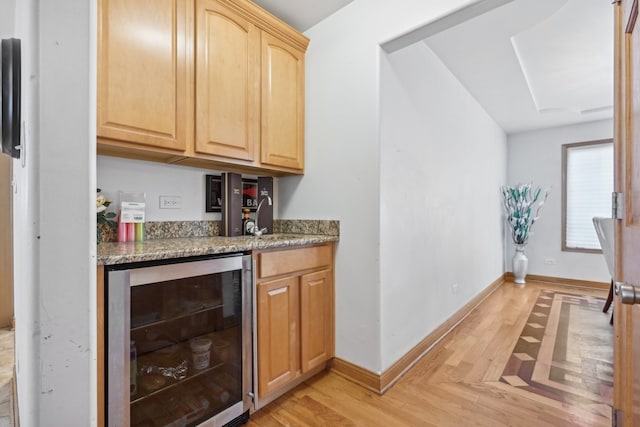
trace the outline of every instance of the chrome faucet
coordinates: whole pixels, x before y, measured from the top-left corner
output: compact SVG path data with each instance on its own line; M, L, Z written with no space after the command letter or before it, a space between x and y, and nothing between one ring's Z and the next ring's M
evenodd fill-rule
M270 207L272 204L272 200L270 196L267 196L261 200L256 210L255 220L253 228L248 231L255 236L260 236L267 231L267 228L264 228L260 229L258 223L259 214L262 206L266 199L267 202Z

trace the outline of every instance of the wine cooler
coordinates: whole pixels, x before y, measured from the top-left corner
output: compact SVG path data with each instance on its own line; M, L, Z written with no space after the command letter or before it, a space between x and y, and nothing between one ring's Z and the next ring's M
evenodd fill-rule
M252 348L251 319L252 284L251 257L245 254L158 264L135 264L107 266L106 283L106 387L107 425L140 427L163 426L234 426L247 422L252 401Z

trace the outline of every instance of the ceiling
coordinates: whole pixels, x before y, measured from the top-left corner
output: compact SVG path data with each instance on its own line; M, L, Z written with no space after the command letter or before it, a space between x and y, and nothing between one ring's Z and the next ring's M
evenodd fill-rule
M423 40L440 58L448 68L504 130L509 133L611 118L613 113L613 8L608 0L507 0L506 4L440 32ZM346 5L353 0L253 0L258 4L300 31L304 31Z
M305 31L343 7L352 2L353 0L287 0L253 0L255 3L301 32Z
M508 133L610 118L613 113L613 8L607 0L516 0L428 38L424 41L503 129Z

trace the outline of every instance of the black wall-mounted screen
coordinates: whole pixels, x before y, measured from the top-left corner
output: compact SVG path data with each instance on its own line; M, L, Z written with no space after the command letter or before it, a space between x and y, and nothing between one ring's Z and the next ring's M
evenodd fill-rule
M19 38L2 39L0 47L2 63L1 69L2 89L1 107L2 117L1 125L2 145L2 152L8 154L14 158L20 158L20 152L18 147L20 144L20 120L21 86L21 46Z

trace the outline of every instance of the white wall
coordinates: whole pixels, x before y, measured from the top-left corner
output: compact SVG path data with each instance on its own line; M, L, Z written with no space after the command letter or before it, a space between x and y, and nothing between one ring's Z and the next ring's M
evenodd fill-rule
M15 0L0 0L0 11L3 13L0 13L0 39L16 37L15 28L16 9L15 4Z
M13 196L14 300L16 326L15 345L18 401L22 425L39 425L40 377L40 340L39 327L40 297L38 279L38 265L39 255L37 246L39 201L38 195L39 179L37 162L39 157L38 96L38 83L36 79L29 79L30 75L37 75L39 49L37 25L36 0L18 1L15 10L6 14L2 3L2 14L5 18L10 17L16 33L8 34L4 32L7 28L2 24L2 38L13 36L21 39L21 71L22 82L21 115L25 128L22 138L26 142L28 160L23 168L20 161L14 160L13 167L14 192Z
M419 42L381 59L381 157L380 178L381 208L380 241L382 332L382 366L385 370L491 283L503 274L502 210L499 190L506 180L506 134L451 73L425 43Z
M286 177L279 180L280 197L279 218L327 218L341 220L341 235L336 256L336 356L374 372L382 371L380 309L380 195L379 92L380 44L445 15L457 8L475 2L466 0L399 0L391 2L386 0L356 0L306 32L311 41L306 58L306 173L304 177Z
M221 220L221 213L205 212L206 198L206 175L220 175L221 171L188 167L169 164L142 161L104 156L97 156L97 186L102 190L102 194L114 200L108 210L116 212L119 199L118 190L127 191L144 192L146 197L145 215L147 221L182 221ZM159 196L179 196L182 204L181 209L159 209ZM278 200L278 178L274 178L274 212L277 212ZM256 175L242 174L243 178L256 179Z
M533 181L534 185L552 188L548 201L542 208L540 220L534 224L532 235L526 248L526 253L529 259L528 274L581 280L609 282L610 278L603 254L595 254L561 251L562 191L562 144L613 138L613 120L605 120L508 135L508 179L509 185ZM514 250L511 240L507 239L506 243L508 250L506 254L505 267L507 271L512 271L511 262ZM555 265L543 264L546 258L555 260Z
M40 294L40 321L39 328L41 352L40 369L41 376L39 425L50 424L52 419L58 425L83 426L95 421L96 395L95 347L96 343L95 277L96 253L95 230L95 143L95 42L96 38L95 3L84 0L60 0L55 2L38 1L40 51L38 72L39 90L39 202L39 263L37 271Z
M25 124L26 163L14 162L14 232L17 381L21 425L34 426L45 425L86 426L96 424L95 311L95 198L95 132L93 128L95 121L95 17L94 3L81 0L63 0L52 2L16 1L15 33L22 41L23 120Z
M205 208L205 175L220 175L219 171L191 168L173 165L116 158L104 156L98 156L97 163L97 184L105 196L112 198L114 203L110 206L110 210L117 210L118 198L118 190L146 192L146 221L185 221L208 220L220 220L221 213L206 213ZM182 209L159 209L159 197L161 196L181 196Z

